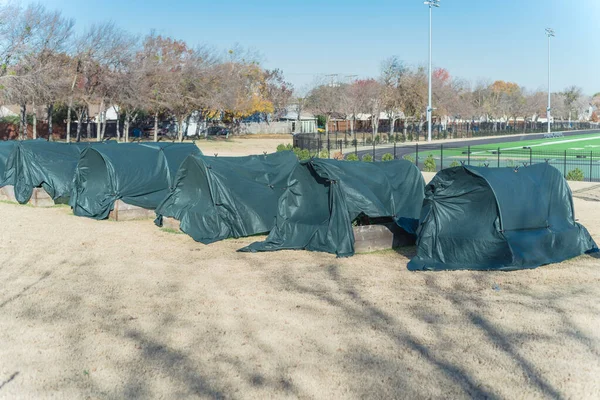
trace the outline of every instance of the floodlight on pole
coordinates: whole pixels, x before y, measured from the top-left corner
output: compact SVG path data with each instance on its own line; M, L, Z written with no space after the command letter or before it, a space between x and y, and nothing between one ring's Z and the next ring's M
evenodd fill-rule
M433 112L432 103L432 7L440 7L440 0L428 0L423 3L429 7L429 56L428 79L428 103L427 110L428 132L428 142L431 142L432 138L432 110Z
M555 36L554 30L550 28L545 28L545 32L548 38L548 96L547 117L547 121L548 127L547 132L551 134L551 127L550 123L551 115L551 90L550 85L551 81L550 58L550 38Z

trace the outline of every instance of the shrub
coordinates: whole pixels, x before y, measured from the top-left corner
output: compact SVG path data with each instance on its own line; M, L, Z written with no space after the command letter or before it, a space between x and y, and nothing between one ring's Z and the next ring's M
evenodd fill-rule
M333 153L333 159L338 160L343 160L344 158L343 153L340 151Z
M382 161L390 161L394 159L394 156L390 153L385 153L382 157Z
M374 141L376 145L380 143L381 143L381 137L380 135L376 135L374 139Z
M277 147L277 152L286 151L292 150L293 148L291 144L279 144Z
M366 154L362 157L362 161L365 162L373 162L373 158L371 154L368 153Z
M575 168L567 173L566 179L570 181L583 181L584 179L584 175L582 170L578 168Z
M348 155L347 154L346 159L348 161L359 161L359 160L358 156L354 153L352 153Z
M414 164L415 162L415 160L413 156L409 155L405 155L404 157L403 155L403 159L407 161L409 161Z
M424 171L427 172L436 172L436 164L432 154L429 154L427 158L425 159L424 164Z
M329 158L329 153L327 149L325 149L321 151L318 156L320 158Z
M351 144L354 148L355 145L356 147L358 143L357 139L353 139L351 142Z
M307 149L302 149L295 147L297 148L293 148L293 151L299 160L306 160L310 158L311 158L310 153Z
M366 144L368 145L372 144L373 141L371 137L370 136L366 138Z
M450 165L451 169L452 167L456 167L460 166L460 163L458 161L454 160Z

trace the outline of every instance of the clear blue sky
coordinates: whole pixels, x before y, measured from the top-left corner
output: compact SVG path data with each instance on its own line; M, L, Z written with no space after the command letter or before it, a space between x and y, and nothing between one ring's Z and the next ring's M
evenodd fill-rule
M377 76L382 59L395 54L410 65L418 65L427 63L428 11L422 0L375 0L367 1L345 0L227 0L215 1L193 0L41 0L48 8L61 10L65 15L76 19L78 31L97 21L111 20L134 33L144 34L154 29L159 33L185 40L192 45L207 44L226 50L236 43L261 52L265 67L282 69L287 79L299 88L313 82L316 76L337 73L342 75ZM547 72L547 45L544 28L553 26L557 35L552 44L553 89L558 90L573 84L582 87L588 95L600 91L600 0L441 0L441 8L434 10L434 66L447 68L452 75L474 81L484 78L514 81L531 89L546 88Z

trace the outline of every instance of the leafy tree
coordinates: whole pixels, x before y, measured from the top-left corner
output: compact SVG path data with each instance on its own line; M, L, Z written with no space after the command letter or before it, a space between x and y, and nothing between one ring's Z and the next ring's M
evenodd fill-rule
M390 161L394 160L394 156L390 153L385 153L382 157L382 161Z

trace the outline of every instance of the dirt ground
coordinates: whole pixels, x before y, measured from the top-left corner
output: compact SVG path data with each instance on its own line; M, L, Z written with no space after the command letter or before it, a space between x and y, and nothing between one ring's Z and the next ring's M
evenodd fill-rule
M239 156L251 154L263 154L263 152L271 153L276 151L278 144L292 144L292 135L253 135L251 136L240 136L225 140L221 139L205 140L199 140L195 142L205 155L212 155L217 154L220 156Z
M0 398L18 399L209 398L379 398L598 398L600 384L600 259L589 256L528 271L508 272L450 272L418 273L406 271L406 263L415 251L410 248L342 259L326 254L292 251L263 254L236 253L237 249L257 239L229 240L204 247L185 235L163 232L149 221L111 222L74 217L66 207L44 209L1 203L0 208ZM575 198L579 219L600 243L600 202Z

